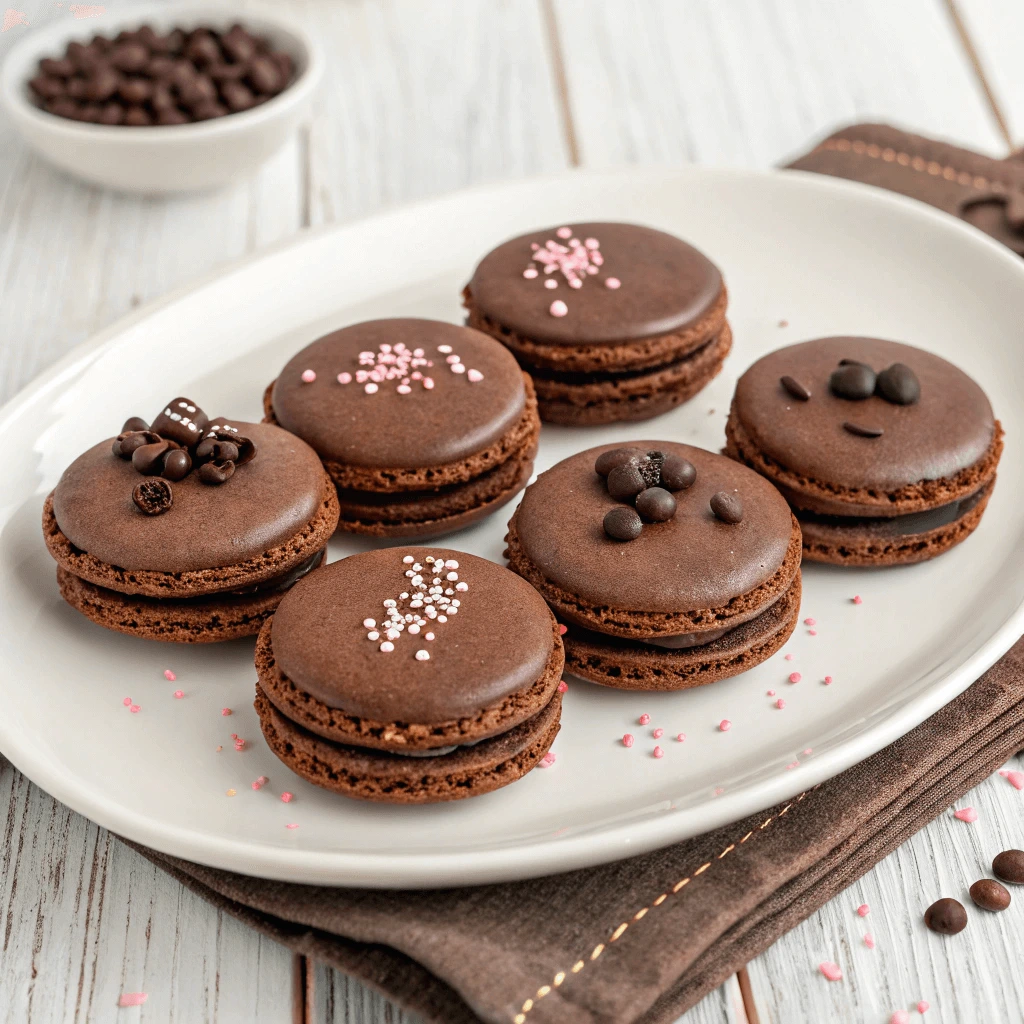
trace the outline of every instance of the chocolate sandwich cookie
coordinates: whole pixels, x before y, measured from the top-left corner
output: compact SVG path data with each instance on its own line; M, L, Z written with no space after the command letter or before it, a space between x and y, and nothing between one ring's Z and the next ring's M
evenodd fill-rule
M424 319L391 319L361 323L328 334L296 354L265 393L265 417L304 439L319 455L338 490L341 530L374 536L429 537L458 530L493 512L521 490L531 475L540 427L533 387L507 350L476 330Z
M121 433L90 448L69 466L43 506L43 531L48 549L58 564L57 575L62 596L74 608L108 629L150 639L196 643L220 641L257 633L289 587L322 562L339 515L335 492L316 455L305 443L275 426L208 417L190 398L175 398L150 425L136 416L125 423Z
M743 672L773 655L792 634L799 616L801 531L784 499L766 480L736 462L695 447L663 441L636 441L625 445L603 445L568 458L539 476L527 489L509 525L507 555L511 568L534 586L568 628L564 638L567 670L593 682L622 689L673 690L705 684Z
M355 798L396 803L426 803L453 800L488 792L519 779L545 756L559 729L564 654L557 624L536 591L506 569L484 559L447 549L402 546L349 556L309 575L290 591L256 640L257 710L268 746L288 767L312 783Z
M469 325L486 332L507 346L533 378L543 421L579 425L641 420L663 413L695 395L720 371L733 339L726 318L727 295L720 271L701 252L670 234L643 226L621 223L588 223L536 231L504 242L481 260L463 294Z
M978 526L993 489L1003 444L1002 430L982 389L960 369L938 356L901 343L864 337L829 337L782 348L758 360L739 378L727 425L727 453L773 481L795 510L803 531L804 557L814 561L857 566L907 564L931 559L964 540Z

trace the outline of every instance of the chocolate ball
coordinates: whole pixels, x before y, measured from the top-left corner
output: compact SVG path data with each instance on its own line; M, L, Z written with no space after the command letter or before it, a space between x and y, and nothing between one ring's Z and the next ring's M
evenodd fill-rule
M123 123L128 126L137 126L135 127L149 126L153 124L153 120L152 116L143 106L129 106L125 111Z
M117 92L120 81L120 77L116 71L108 65L98 65L86 81L86 98L98 103L109 99Z
M993 871L1000 879L1016 884L1024 884L1024 850L1012 849L1000 853L993 860Z
M878 374L876 382L876 391L879 396L894 404L903 405L913 405L920 399L920 384L914 372L906 365L899 363L895 363Z
M925 912L924 919L926 926L931 930L940 934L951 935L956 934L963 930L967 923L967 913L962 904L953 898L942 898L931 905Z
M257 57L250 62L247 79L249 83L258 93L273 94L281 90L284 86L285 82L281 73L275 63L267 57Z
M649 487L637 495L635 504L636 510L642 518L654 522L666 522L674 516L677 505L676 500L669 491L661 487Z
M165 478L172 481L179 481L189 474L192 467L192 461L187 451L183 449L177 449L168 452L165 456L161 475Z
M661 485L670 491L678 491L687 489L695 482L697 473L692 463L677 455L667 454L661 468Z
M146 102L153 96L153 83L147 79L138 77L123 78L119 84L118 92L122 99L131 104L141 104Z
M627 506L618 506L608 511L603 520L604 531L611 538L622 541L631 541L639 537L642 531L642 523L639 515L635 510Z
M128 73L135 73L143 70L149 61L150 55L146 47L139 42L124 42L115 46L110 54L110 60L114 67L121 71Z
M740 523L743 518L743 508L742 503L738 495L732 492L721 491L714 494L710 500L711 510L718 519L725 523L732 525Z
M630 501L638 495L647 485L637 465L628 463L616 467L609 472L607 479L607 489L611 497L618 501Z
M1001 884L994 880L985 878L977 881L969 888L970 895L975 904L983 909L994 912L1005 910L1010 905L1011 899L1009 891Z
M829 384L831 392L838 397L850 400L863 400L869 398L874 393L876 384L876 375L871 368L862 363L846 362L831 374Z
M638 467L647 487L661 486L661 472L665 457L663 452L656 450L647 451L638 464Z
M598 456L595 463L595 470L601 477L607 477L612 470L620 465L631 464L636 465L645 453L636 448L624 447L607 451Z
M165 513L172 507L173 497L170 485L165 479L155 478L138 483L132 493L133 500L138 509L146 515L159 515Z

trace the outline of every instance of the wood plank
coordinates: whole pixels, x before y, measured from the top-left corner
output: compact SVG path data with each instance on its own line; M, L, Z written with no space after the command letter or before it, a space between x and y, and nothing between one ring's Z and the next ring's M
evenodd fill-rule
M647 161L688 162L767 168L807 149L812 142L834 128L853 121L884 120L922 133L944 136L999 156L1006 148L941 0L860 0L856 3L821 3L816 0L732 0L724 4L700 0L637 0L629 5L611 0L553 0L563 47L570 100L583 163L597 165Z
M1024 978L1019 969L1019 951L1024 945L1024 900L1016 891L1010 909L997 915L978 910L966 892L975 880L991 876L991 858L1003 849L1024 847L1024 794L995 774L955 805L976 807L980 817L974 825L958 821L949 810L875 867L869 874L792 931L748 966L761 1018L767 1022L830 1021L840 1024L886 1021L896 1009L911 1012L921 998L932 1004L931 1019L956 1022L1018 1020L1024 1003ZM968 908L969 926L956 937L943 937L926 930L922 919L925 908L943 895L958 899ZM830 983L817 970L825 960L837 962L845 974L842 982ZM872 950L864 945L864 933L871 933L877 946ZM1024 758L1016 757L1006 767L1022 770ZM865 902L871 910L863 919L855 909Z

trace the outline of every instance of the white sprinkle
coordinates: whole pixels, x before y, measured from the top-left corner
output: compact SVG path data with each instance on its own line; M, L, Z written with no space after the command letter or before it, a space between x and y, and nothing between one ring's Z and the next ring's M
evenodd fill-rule
M420 626L414 622L408 628L408 632L413 635L419 634L420 630Z
M400 599L405 600L409 598L409 594L408 592L404 592L400 594Z
M440 623L444 623L448 621L446 615L439 614L436 620Z
M453 607L460 607L461 603L458 599L455 599L451 601L452 608Z
M446 612L450 615L456 615L459 609L456 607L449 607Z
M429 632L425 634L425 639L428 641L432 641L436 638L433 632Z
M399 638L400 634L400 630L393 626L388 629L386 635L389 640L394 640Z
M419 563L415 563L413 566L414 571L418 573L422 572L423 566Z
M375 382L370 382L364 385L364 389L365 393L370 394L375 394L378 390L378 386Z
M453 559L447 559L444 564L445 568L454 570L459 568L459 562Z
M396 605L396 601L393 599L386 599L383 603L384 607L389 608L394 608Z
M388 641L385 641L380 645L379 650L384 653L388 653L394 651L394 644Z
M367 635L367 639L371 641L376 641L380 638L380 633L376 630L371 630Z
M429 563L433 563L434 561L434 557L432 556L426 556L425 562Z
M430 656L428 651L424 649L421 649L416 652L415 656L416 660L420 661L424 661L429 660Z
M464 373L466 369L465 365L461 363L457 363L451 366L451 370L453 373L460 374Z
M452 347L449 345L438 345L438 351L445 354L452 352Z
M458 580L458 573L453 571L446 574L446 579L453 582Z
M363 620L363 626L367 628L372 628L376 625L376 621L372 618L367 618Z
M351 373L347 372L342 372L337 375L337 379L338 383L343 384L347 384L351 382L353 378Z
M460 582L455 586L456 591L463 592L468 591L468 584L464 582Z
M473 369L469 369L467 376L469 381L474 382L478 382L484 379L484 375L479 370Z

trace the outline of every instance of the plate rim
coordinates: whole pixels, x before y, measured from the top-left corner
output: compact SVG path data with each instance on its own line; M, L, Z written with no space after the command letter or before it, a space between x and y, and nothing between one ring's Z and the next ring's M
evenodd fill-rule
M303 883L398 889L462 886L519 880L594 866L657 849L732 823L760 810L793 800L900 738L961 693L1012 646L1024 631L1024 598L973 655L885 719L789 772L759 781L700 804L637 822L623 822L577 836L528 840L512 846L432 853L312 851L209 834L140 816L77 782L19 740L10 718L0 715L0 750L19 771L59 801L116 834L170 856L234 872L242 862L252 876ZM90 364L125 331L199 290L331 234L345 234L370 221L415 216L417 211L458 203L469 196L556 185L572 179L620 179L635 187L638 180L697 177L797 180L803 188L854 196L927 219L994 257L1024 279L1024 264L1004 247L979 230L920 201L871 185L802 171L657 164L640 167L574 168L546 175L496 180L377 211L342 223L303 229L286 239L235 258L124 315L74 347L0 407L0 437L27 407Z

